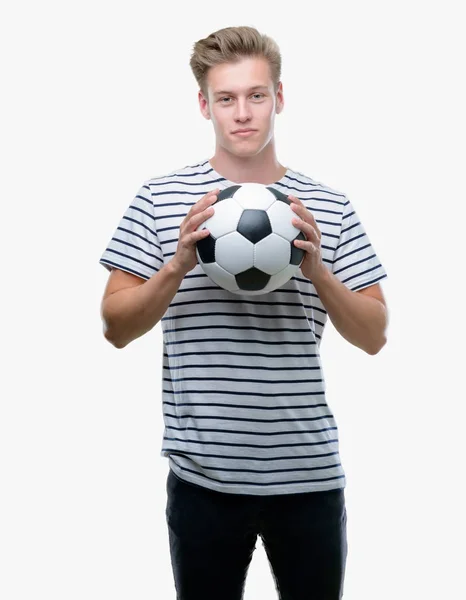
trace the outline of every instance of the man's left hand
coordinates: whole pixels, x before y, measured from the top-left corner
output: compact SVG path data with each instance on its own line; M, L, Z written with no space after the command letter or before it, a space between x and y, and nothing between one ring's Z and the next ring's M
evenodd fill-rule
M318 278L326 268L322 261L321 246L321 233L312 214L297 197L289 195L288 198L291 202L290 206L297 216L291 220L293 225L302 231L307 240L295 240L294 245L304 251L304 258L300 268L304 276L312 281L314 278Z

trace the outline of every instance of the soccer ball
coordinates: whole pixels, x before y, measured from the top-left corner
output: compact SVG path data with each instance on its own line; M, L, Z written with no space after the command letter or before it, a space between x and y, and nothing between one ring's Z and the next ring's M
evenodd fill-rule
M299 269L304 257L304 251L293 244L295 239L306 239L303 233L292 224L292 219L296 216L290 207L290 201L286 195L272 187L257 183L245 183L226 188L218 194L217 201L213 204L214 214L200 225L197 230L209 228L210 234L196 243L196 252L199 264L205 273L218 285L224 289L237 294L255 295L268 293L284 285Z

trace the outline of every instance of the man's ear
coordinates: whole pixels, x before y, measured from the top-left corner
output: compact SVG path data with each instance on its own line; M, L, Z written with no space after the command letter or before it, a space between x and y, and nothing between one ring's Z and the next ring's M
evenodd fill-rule
M201 91L199 91L198 94L198 99L202 115L208 120L210 120L210 110L208 102Z
M281 80L278 85L277 92L277 96L276 101L277 99L276 108L276 112L277 114L281 113L284 107L284 103L283 86Z

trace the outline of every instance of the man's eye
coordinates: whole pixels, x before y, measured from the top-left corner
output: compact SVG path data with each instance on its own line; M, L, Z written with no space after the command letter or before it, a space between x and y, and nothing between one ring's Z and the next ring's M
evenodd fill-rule
M223 102L224 100L228 100L232 99L229 97L223 97L219 99L220 104L221 103L229 103L227 102ZM254 96L252 97L259 97L260 100L265 95L261 93L257 93L252 95Z

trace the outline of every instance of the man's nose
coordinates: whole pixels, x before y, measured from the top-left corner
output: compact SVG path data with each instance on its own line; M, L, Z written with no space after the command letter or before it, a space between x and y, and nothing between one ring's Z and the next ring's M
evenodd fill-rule
M245 121L251 118L251 111L249 106L247 102L247 100L238 100L237 104L236 109L235 119L241 121Z

